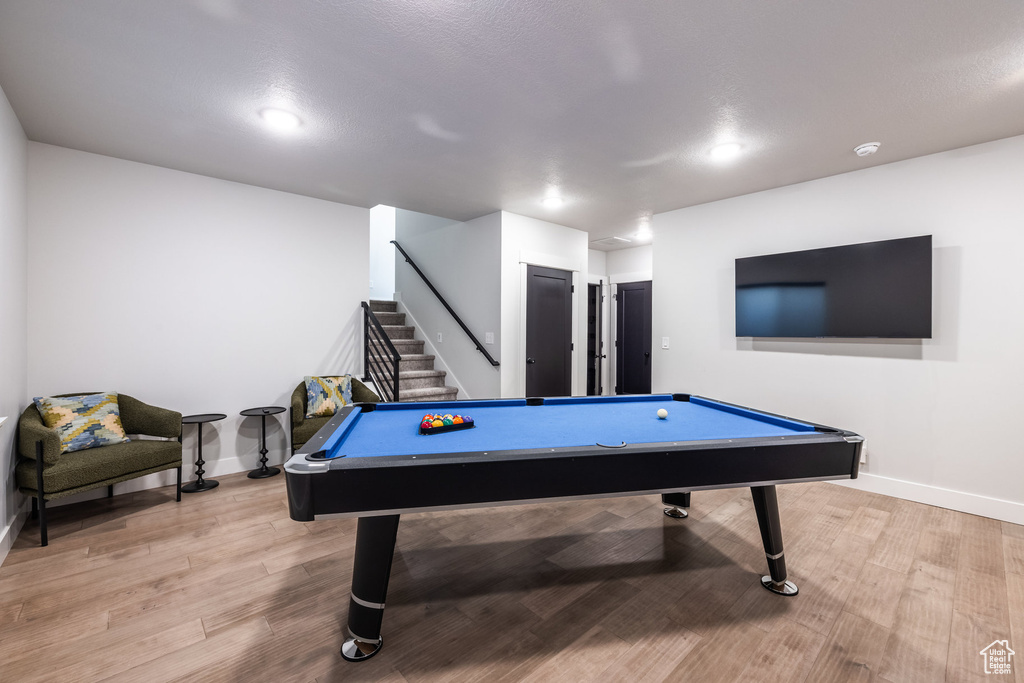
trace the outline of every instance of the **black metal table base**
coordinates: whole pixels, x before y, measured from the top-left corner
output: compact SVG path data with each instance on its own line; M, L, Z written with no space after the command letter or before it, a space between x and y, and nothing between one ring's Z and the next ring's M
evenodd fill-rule
M267 415L273 415L284 411L284 408L273 406L268 407L255 408L242 411L241 415L246 417L257 416L261 417L261 432L260 467L249 472L246 476L251 479L257 479L268 478L279 474L281 470L277 467L268 467L267 462L267 454L266 419Z
M346 661L358 662L366 660L378 652L382 646L381 628L400 515L386 515L358 518L348 619L348 635L341 649L341 655Z
M247 475L248 478L253 479L269 478L280 473L280 469L277 467L267 467L264 462L263 467L250 471ZM262 451L260 452L264 453L267 451Z
M663 504L671 506L663 509L664 514L672 518L681 519L688 517L688 512L685 508L690 507L690 492L678 492L680 493L661 494Z
M750 487L770 574L761 578L761 585L771 592L785 596L794 596L798 594L798 587L791 581L787 580L787 572L783 547L780 518L775 485Z
M188 483L189 484L182 485L181 491L185 493L192 493L210 490L219 486L218 480L204 479Z
M180 487L181 491L187 493L193 493L211 490L219 485L219 481L203 478L205 474L202 443L203 435L203 423L226 418L224 414L201 414L182 417L182 424L196 424L198 429L197 438L196 480Z

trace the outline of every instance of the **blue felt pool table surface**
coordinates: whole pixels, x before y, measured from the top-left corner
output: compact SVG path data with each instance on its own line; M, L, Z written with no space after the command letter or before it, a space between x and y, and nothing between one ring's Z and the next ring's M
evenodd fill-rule
M479 452L606 445L722 440L796 435L815 431L814 425L696 397L680 402L668 394L635 396L546 398L541 406L528 405L525 399L398 404L380 404L370 412L353 411L323 446L329 458ZM429 435L419 434L420 418L429 413L470 415L475 422L474 428ZM667 418L661 419L656 415L659 409L667 410Z

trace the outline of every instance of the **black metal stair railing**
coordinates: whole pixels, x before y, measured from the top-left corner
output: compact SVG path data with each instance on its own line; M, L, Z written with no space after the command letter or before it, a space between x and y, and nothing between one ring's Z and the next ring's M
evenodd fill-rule
M398 402L400 398L400 384L399 377L401 356L388 336L382 325L367 302L360 302L364 312L364 380L372 381L381 397L388 402Z
M405 250L401 247L397 241L391 240L394 245L435 296L467 335L474 344L477 350L481 352L492 366L496 367L499 366L499 362L493 358L443 297L416 264Z

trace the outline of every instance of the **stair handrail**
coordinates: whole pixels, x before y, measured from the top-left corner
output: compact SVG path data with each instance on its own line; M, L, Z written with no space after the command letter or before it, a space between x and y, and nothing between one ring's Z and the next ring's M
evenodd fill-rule
M402 248L398 242L394 240L390 240L402 255L424 282L430 290L468 336L475 346L477 350L481 352L492 366L496 367L501 364L490 355L476 337L416 264L406 251Z
M399 380L401 356L367 302L363 301L361 305L364 311L364 380L371 380L387 401L394 402L399 402L400 381ZM371 341L382 341L386 350L386 354L382 354L378 345L372 344ZM378 335L377 339L371 339L370 332L371 326ZM387 381L389 378L385 375L390 375L390 387ZM371 363L371 349L374 356Z

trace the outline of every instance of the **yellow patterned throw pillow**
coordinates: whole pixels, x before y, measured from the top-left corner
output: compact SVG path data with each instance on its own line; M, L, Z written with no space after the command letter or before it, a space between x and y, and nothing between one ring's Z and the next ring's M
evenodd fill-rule
M306 376L307 404L306 418L330 416L345 406L352 403L352 396L351 375L340 376L320 377Z
M117 393L102 393L98 394L63 397L34 397L34 402L46 426L57 431L61 441L61 452L65 453L129 441L121 424L117 400Z

